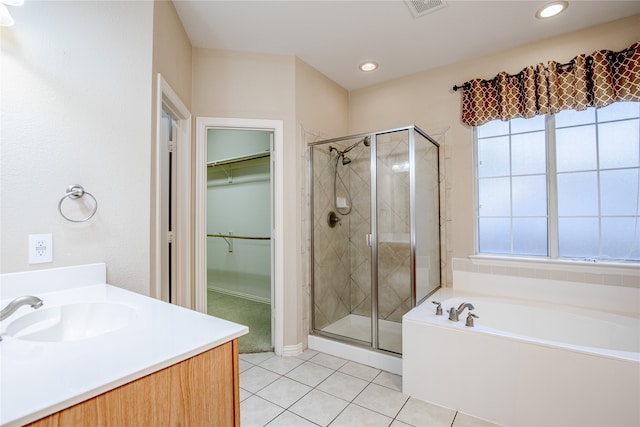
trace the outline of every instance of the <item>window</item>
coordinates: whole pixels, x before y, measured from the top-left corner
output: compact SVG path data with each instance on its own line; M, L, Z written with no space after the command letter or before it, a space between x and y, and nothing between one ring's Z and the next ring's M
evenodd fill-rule
M584 111L567 110L552 116L538 116L531 119L515 119L505 122L497 120L477 127L475 133L478 215L477 219L478 253L484 253L573 258L640 261L640 102L620 102L598 110L591 108Z

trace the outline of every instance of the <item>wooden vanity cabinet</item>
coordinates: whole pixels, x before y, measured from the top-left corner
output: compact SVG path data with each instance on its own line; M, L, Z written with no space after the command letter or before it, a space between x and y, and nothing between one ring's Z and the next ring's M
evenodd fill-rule
M37 427L86 426L210 426L223 427L240 425L239 400L238 340L235 339L217 347L131 382L36 421L28 425Z

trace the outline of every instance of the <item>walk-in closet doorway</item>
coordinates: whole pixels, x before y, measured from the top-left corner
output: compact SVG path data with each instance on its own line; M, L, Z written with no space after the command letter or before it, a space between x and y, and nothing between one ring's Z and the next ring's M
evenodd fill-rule
M260 120L197 118L196 162L197 166L196 197L197 221L196 304L198 309L211 315L249 326L249 334L239 338L239 349L241 353L281 350L282 344L282 295L280 244L278 223L281 219L281 165L276 156L282 139L281 122Z

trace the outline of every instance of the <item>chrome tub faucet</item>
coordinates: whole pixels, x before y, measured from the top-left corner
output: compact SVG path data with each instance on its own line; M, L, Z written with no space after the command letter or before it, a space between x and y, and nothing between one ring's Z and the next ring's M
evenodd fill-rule
M468 309L473 311L474 307L471 303L464 302L462 303L461 303L457 309L456 309L452 307L449 309L449 320L454 321L459 321L459 315L463 312L465 308L469 308Z
M29 305L35 309L39 308L43 305L43 301L41 299L34 296L23 296L16 298L12 301L4 308L0 312L0 321L4 320L10 316L20 307L24 305Z

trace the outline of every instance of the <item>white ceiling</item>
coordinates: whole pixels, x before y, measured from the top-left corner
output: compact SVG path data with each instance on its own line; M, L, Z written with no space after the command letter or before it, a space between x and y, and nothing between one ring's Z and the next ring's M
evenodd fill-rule
M178 13L193 46L197 47L261 53L295 55L348 90L357 89L428 69L491 53L534 41L640 13L640 1L588 0L569 0L569 7L563 14L544 21L535 18L535 13L539 7L551 1L527 1L523 0L481 1L445 0L447 6L415 19L404 0L306 0L272 1L173 0ZM358 64L368 60L376 61L381 65L375 72L366 74L358 71Z

